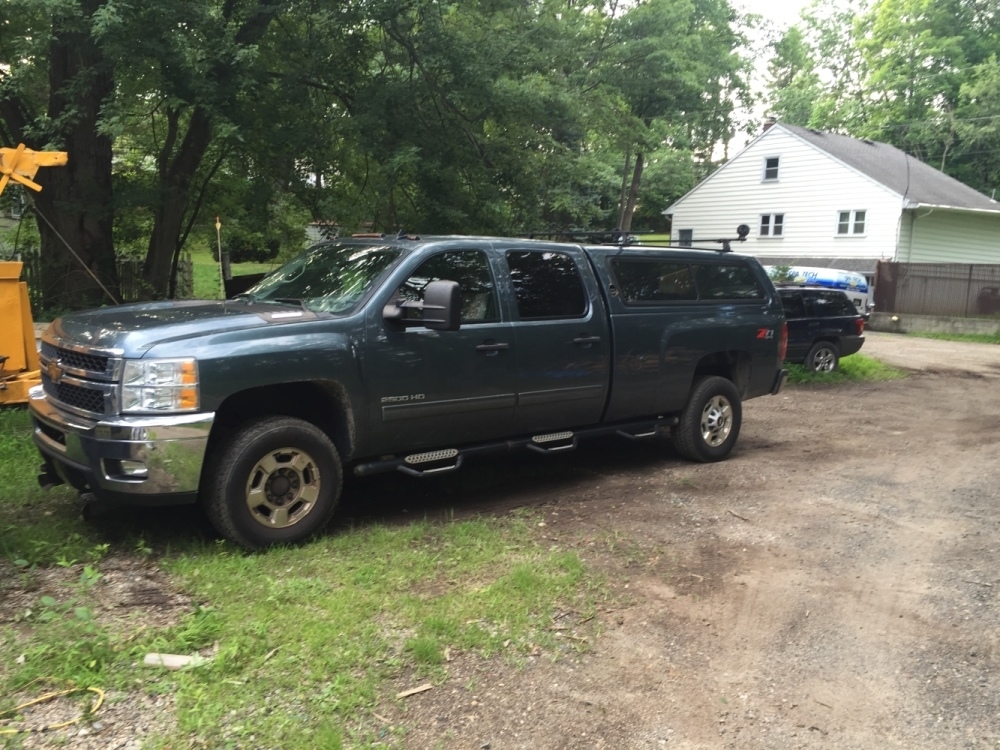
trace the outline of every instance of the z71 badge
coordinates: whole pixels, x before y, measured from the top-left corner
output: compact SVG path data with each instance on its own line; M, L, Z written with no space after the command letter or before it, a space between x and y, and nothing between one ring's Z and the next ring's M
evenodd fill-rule
M757 332L756 339L761 340L769 340L774 338L774 330L767 328L760 328Z

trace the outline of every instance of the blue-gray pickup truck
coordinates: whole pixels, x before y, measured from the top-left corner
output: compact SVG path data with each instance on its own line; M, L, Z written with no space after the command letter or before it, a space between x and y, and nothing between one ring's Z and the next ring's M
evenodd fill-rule
M516 239L464 237L375 237L320 243L272 273L247 293L231 300L154 302L103 308L66 315L51 324L41 340L42 382L30 395L35 440L44 462L39 479L44 486L67 482L92 502L138 504L200 503L221 534L247 549L301 541L325 527L338 504L345 468L360 476L396 470L419 477L458 469L470 457L522 448L548 454L573 449L583 437L614 434L633 439L671 434L676 453L696 461L720 461L732 451L741 426L743 400L780 391L786 330L781 301L756 260L728 252L619 246L589 246Z

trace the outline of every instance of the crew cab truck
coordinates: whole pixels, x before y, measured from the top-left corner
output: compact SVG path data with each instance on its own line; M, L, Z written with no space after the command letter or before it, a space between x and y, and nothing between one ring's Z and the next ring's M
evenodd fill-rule
M247 549L301 541L324 527L336 508L345 469L362 476L395 469L420 478L458 469L469 457L521 448L546 455L573 449L582 438L613 433L634 440L670 432L678 454L696 461L720 461L731 452L741 428L742 400L780 391L786 329L780 300L766 274L753 258L712 251L574 245L530 240L458 237L378 237L321 243L274 272L245 294L228 301L180 301L133 304L69 314L53 322L41 337L42 383L29 394L35 442L44 460L39 480L45 486L67 482L93 502L155 505L200 502L221 534Z

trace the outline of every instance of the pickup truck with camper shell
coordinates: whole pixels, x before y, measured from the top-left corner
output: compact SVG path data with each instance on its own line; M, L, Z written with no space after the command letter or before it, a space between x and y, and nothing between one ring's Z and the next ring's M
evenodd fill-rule
M109 307L65 315L50 324L41 339L42 383L29 394L35 441L44 462L38 479L43 486L69 482L90 503L144 505L200 503L221 535L248 549L302 541L326 526L338 503L345 469L359 476L397 470L419 478L456 470L470 457L521 449L547 455L573 449L582 438L616 434L632 440L670 433L677 453L694 461L718 461L730 454L740 432L743 400L781 391L786 328L781 302L765 272L753 258L712 250L586 245L505 238L400 236L334 240L314 246L266 277L247 293L226 301L165 301Z

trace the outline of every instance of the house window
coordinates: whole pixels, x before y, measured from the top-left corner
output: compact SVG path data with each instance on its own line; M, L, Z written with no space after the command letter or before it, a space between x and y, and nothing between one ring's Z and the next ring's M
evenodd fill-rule
M837 231L837 236L861 236L865 234L866 230L866 210L845 210L838 212Z
M693 229L680 229L678 233L678 245L682 247L691 247L693 240Z
M778 213L773 214L762 214L760 218L759 233L759 237L771 237L778 238L783 236L784 220L784 214Z
M776 156L771 157L765 157L763 164L763 174L762 181L778 180L779 174L779 164L780 158Z

